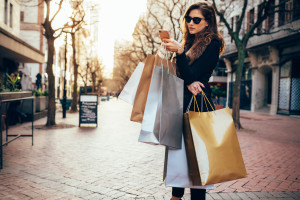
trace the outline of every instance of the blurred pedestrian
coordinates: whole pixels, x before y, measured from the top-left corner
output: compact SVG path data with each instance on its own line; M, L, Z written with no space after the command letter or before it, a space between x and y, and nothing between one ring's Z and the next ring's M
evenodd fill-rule
M210 87L208 83L210 77L219 59L219 56L223 51L225 47L224 41L218 30L215 11L212 5L206 2L197 2L190 5L185 12L182 23L183 39L182 44L172 39L165 39L164 42L168 51L175 52L176 54L176 64L179 72L179 76L184 80L185 87L184 92L184 112L185 112L192 97L195 94L197 101L201 103L201 96L197 95L203 91L206 95L212 104ZM205 200L207 186L204 186L199 189L195 189L191 188L191 200ZM172 187L172 200L177 200L181 199L184 193L184 188L180 188ZM203 105L203 111L206 112L208 111ZM192 103L191 109L195 108ZM211 111L210 107L209 111Z

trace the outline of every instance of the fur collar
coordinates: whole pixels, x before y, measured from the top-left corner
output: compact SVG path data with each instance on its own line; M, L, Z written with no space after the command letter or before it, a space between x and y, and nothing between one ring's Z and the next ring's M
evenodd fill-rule
M207 35L202 33L198 33L200 34L196 34L192 44L191 45L186 45L185 50L186 48L186 56L189 63L189 65L190 65L202 55L206 48L210 43L212 39L211 35ZM190 49L189 47L190 46Z

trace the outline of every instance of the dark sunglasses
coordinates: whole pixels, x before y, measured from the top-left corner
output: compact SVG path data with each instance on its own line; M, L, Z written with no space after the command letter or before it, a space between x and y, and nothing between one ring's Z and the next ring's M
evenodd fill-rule
M192 19L195 24L199 24L203 18L195 17L193 18L189 16L186 16L185 19L187 23L190 23Z

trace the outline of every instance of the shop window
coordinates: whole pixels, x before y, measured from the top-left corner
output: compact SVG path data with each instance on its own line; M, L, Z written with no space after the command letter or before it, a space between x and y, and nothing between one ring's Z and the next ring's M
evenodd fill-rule
M291 61L289 61L285 63L280 67L280 76L281 78L286 77L290 77L291 73L291 63L292 65Z
M300 64L300 60L298 57L297 59L293 59L292 62L292 72L291 74L292 78L300 78L300 66L299 68Z

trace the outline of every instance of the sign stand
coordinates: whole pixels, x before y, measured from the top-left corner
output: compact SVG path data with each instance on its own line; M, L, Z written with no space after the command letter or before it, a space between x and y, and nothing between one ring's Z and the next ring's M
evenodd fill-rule
M81 124L96 124L96 127L98 127L98 110L97 112L98 104L98 96L96 93L95 95L91 94L81 94L79 100L79 127L81 127Z

